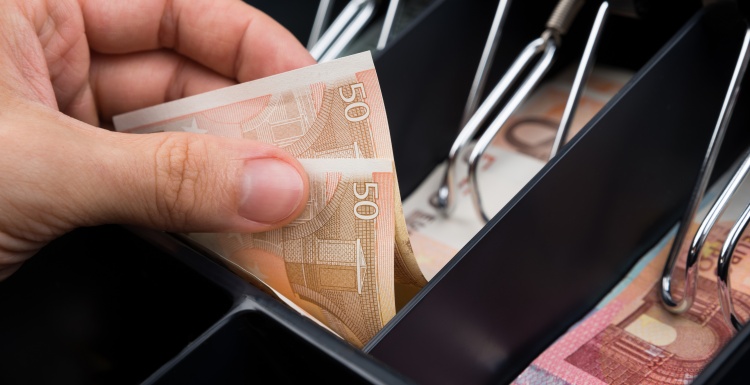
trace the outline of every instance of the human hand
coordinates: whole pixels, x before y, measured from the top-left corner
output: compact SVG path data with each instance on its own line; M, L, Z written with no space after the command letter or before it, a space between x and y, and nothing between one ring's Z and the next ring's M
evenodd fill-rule
M229 0L5 0L0 3L0 207L0 280L6 278L49 241L75 228L108 223L132 224L173 231L256 232L279 227L295 218L304 208L309 185L301 167L287 152L265 144L184 133L132 135L111 132L94 126L110 120L113 115L312 64L314 60L289 32L261 12L241 2Z

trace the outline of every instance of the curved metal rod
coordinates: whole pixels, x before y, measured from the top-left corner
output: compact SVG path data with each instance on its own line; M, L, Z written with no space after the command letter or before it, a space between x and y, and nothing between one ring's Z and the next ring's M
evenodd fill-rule
M731 287L729 275L730 261L741 236L750 221L750 202L740 217L731 229L726 240L723 244L718 260L717 269L717 282L722 313L729 324L739 331L744 323L736 314L731 297ZM734 175L721 195L720 200L727 194L726 200L730 199L750 171L750 151L746 153L745 158L739 169Z
M333 0L321 0L319 5L310 35L308 40L307 47L310 51L315 45L319 39L323 31L324 27L327 23L330 17L333 7Z
M378 0L368 0L353 19L351 22L341 34L331 45L329 49L323 54L319 61L322 62L338 58L344 50L352 41L365 27L372 20L377 6Z
M746 208L741 217L732 229L727 240L722 247L722 255L725 259L717 268L719 295L722 313L726 321L738 331L740 331L745 323L745 320L741 320L735 311L732 300L731 293L731 288L729 276L729 269L731 257L738 243L740 236L745 230L750 220L750 203Z
M473 81L464 111L461 125L464 126L476 111L480 101L480 98L484 90L501 36L501 32L506 19L507 11L510 4L510 0L500 0L488 36L485 46L482 53L475 77Z
M375 0L351 0L343 9L313 46L309 49L310 53L315 59L320 61L329 49L337 42L339 38L344 32L353 22L362 11L369 5L374 5Z
M490 219L486 214L481 201L478 185L477 171L479 161L489 145L511 116L530 94L532 90L536 87L552 65L557 48L557 43L552 37L543 40L545 47L541 57L519 88L500 112L477 142L469 157L469 164L468 179L471 187L470 192L474 206L479 216L486 222Z
M309 50L312 56L318 61L334 42L336 39L357 14L367 0L352 0L345 6L336 18L317 41Z
M441 183L436 192L431 198L430 203L445 215L449 214L455 205L455 169L457 160L463 150L471 140L492 111L506 95L510 88L528 67L535 56L541 53L542 57L535 68L540 70L539 63L545 61L546 52L550 49L554 52L559 44L560 39L565 33L583 4L583 0L559 0L546 24L546 29L540 38L533 41L522 51L500 81L466 123L451 147ZM468 116L475 106L476 101L472 101L480 96L497 43L499 39L509 1L500 1L475 79L465 111L464 119ZM533 70L527 79L531 79L534 75ZM549 68L548 64L544 69L542 76ZM554 57L554 53L547 58L551 61ZM541 77L530 87L534 88ZM479 213L483 211L479 205ZM470 178L472 173L470 164Z
M376 48L380 51L386 47L393 25L400 1L398 0L390 0L389 4L381 31Z
M685 276L683 296L679 301L672 296L672 277L681 247L685 240L692 220L695 216L702 200L724 137L734 109L741 81L744 76L748 61L748 46L750 42L750 29L747 29L732 77L711 139L700 170L698 180L692 191L688 206L682 217L681 222L669 253L661 279L661 298L664 305L669 311L678 314L685 312L692 306L697 288L698 262L700 255L700 251L711 228L720 215L723 208L715 204L701 224L691 243L686 260Z
M505 96L521 74L528 68L532 61L545 48L545 39L538 38L525 47L498 83L479 107L476 112L461 130L453 144L449 152L446 166L441 183L431 203L445 215L449 214L455 206L455 172L456 164L462 151L486 121L490 114Z
M568 132L580 100L584 85L590 76L593 66L594 60L600 39L609 11L609 3L605 0L600 6L595 19L580 62L574 80L557 132L553 145L550 152L549 159L553 158L564 144L566 140Z

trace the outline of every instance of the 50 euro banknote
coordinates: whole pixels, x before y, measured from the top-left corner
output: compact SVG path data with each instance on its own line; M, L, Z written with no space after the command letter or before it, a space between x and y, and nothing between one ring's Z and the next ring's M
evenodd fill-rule
M383 281L375 287L379 297L394 301L394 283L414 288L423 287L426 282L412 251L401 206L398 185L394 170L390 133L380 87L372 59L368 52L320 64L120 115L114 118L115 127L118 131L132 133L148 133L173 131L215 135L231 138L256 140L281 147L299 159L337 159L346 163L361 159L380 159L390 164L391 187L378 189L378 195L391 197L393 201L387 210L380 206L378 221L391 220L394 227L391 239L385 239L383 233L375 239L379 252L390 244L391 254L381 253L367 265L380 271L389 270L392 277L388 284ZM380 328L364 320L377 319L380 327L392 317L392 306L348 307L352 301L341 299L346 311L310 312L317 318L351 342L361 346ZM272 282L293 282L299 271L288 262L283 268L266 269L259 279L270 286ZM322 247L330 260L347 258L353 263L359 260L348 247ZM225 259L237 254L230 242L220 242L218 253ZM292 246L278 238L269 238L267 242L278 242L277 254L292 253ZM326 223L327 233L336 232L330 227L351 225L345 221ZM301 293L275 288L277 293L284 293L302 298ZM333 188L325 184L313 183L311 189ZM243 263L254 264L252 258L242 257ZM194 236L198 241L207 242L205 237ZM339 315L350 311L348 318ZM290 224L290 229L300 224ZM339 172L333 167L330 172ZM338 162L327 162L332 166Z
M310 196L304 212L290 224L282 228L261 233L191 234L192 238L225 258L232 270L258 284L265 285L274 293L291 302L306 315L313 317L345 339L361 347L395 315L393 260L394 223L392 162L384 159L301 159L310 181Z

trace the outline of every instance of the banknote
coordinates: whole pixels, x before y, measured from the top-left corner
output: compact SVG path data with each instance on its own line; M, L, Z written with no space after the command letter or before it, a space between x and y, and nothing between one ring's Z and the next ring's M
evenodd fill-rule
M731 227L750 199L750 184L745 183L708 237L701 254L695 303L685 314L675 315L667 311L660 302L660 279L675 233L674 229L640 260L630 272L592 312L545 351L515 380L514 384L689 384L726 342L733 337L734 331L724 319L720 308L716 279L716 267L718 255ZM750 314L750 234L744 233L731 260L732 296L738 315L745 320ZM688 241L681 249L681 259L674 275L677 279L674 285L676 298L681 298L684 273L684 260L688 247ZM699 219L706 215L708 204L718 195L715 188L704 200L704 208L691 225L691 234L695 233ZM721 180L716 187L724 186Z
M310 168L311 200L299 219L281 230L260 234L189 234L192 239L225 259L229 267L249 280L265 288L302 313L312 317L355 345L362 346L394 315L396 299L400 305L427 283L416 262L408 237L394 167L388 123L377 77L370 53L364 53L117 116L114 120L116 130L130 133L187 132L261 141L280 146ZM377 201L351 201L373 193ZM351 179L346 172L355 172L358 179L367 174L372 180ZM362 167L342 169L343 165L358 165ZM359 215L372 222L366 227Z
M257 279L347 340L360 347L375 335L395 314L393 285L394 199L392 164L388 159L300 159L310 179L310 197L304 212L290 224L280 229L262 233L199 234L195 236L204 245L231 262L230 267L234 266Z
M202 133L232 138L253 139L281 147L299 159L342 158L373 158L394 160L387 118L379 83L370 52L359 54L160 105L121 115L114 119L116 129L123 132L144 133L170 131ZM397 283L423 287L426 281L417 264L409 241L399 194L394 194L394 203L396 210L395 275Z
M574 72L572 68L539 87L502 128L480 161L477 174L480 194L484 199L487 213L494 215L546 164L569 93ZM445 164L438 166L414 192L404 202L404 213L416 259L425 276L429 281L485 224L477 215L470 198L466 175L468 150L457 162L457 188L456 207L448 217L441 214L430 202L442 179ZM632 74L628 71L606 67L596 67L587 83L569 131L569 137L575 135L607 102L627 81Z

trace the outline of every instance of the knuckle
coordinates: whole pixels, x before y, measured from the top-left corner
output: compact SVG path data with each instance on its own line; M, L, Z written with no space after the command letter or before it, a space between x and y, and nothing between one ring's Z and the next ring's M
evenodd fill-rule
M201 196L204 192L201 185L201 172L207 151L204 142L189 135L179 134L166 134L157 147L155 154L155 160L156 211L160 217L155 222L163 223L166 219L168 227L180 227L186 224L193 213L200 208Z

